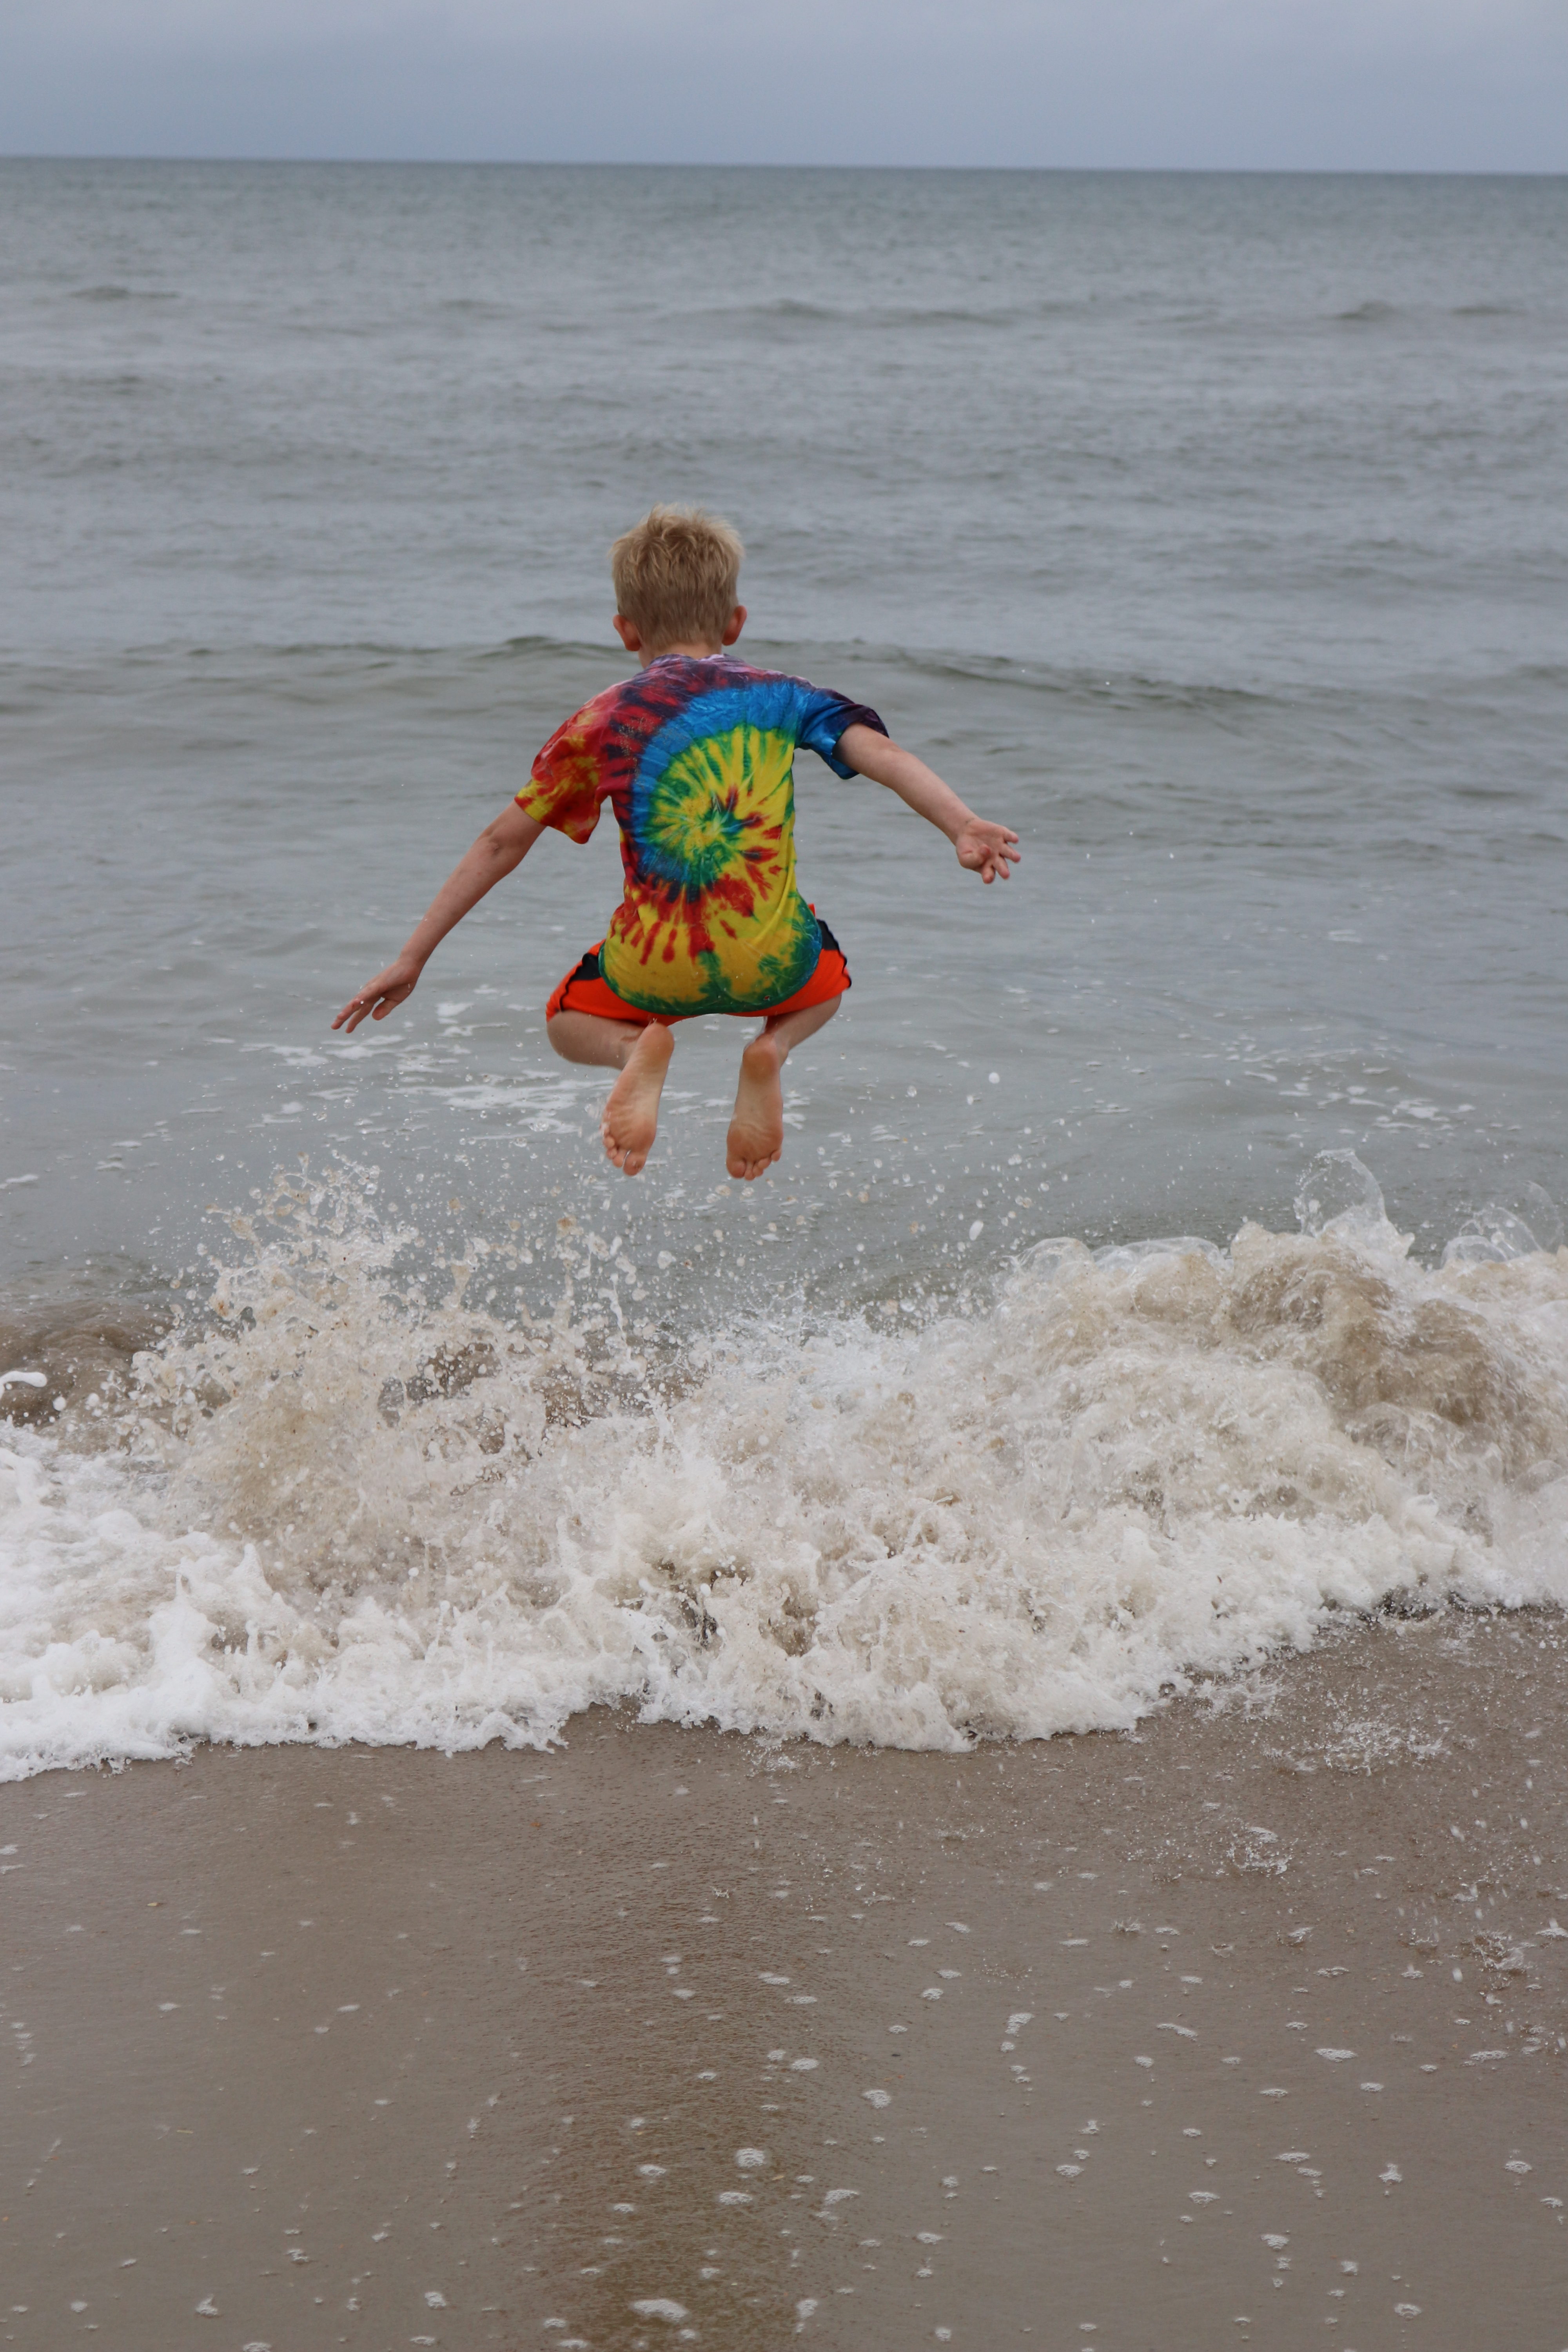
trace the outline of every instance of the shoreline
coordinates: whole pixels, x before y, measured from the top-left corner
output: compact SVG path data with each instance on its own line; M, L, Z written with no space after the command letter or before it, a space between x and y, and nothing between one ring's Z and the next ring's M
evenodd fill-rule
M1127 1732L943 1754L804 1746L580 1716L558 1750L200 1749L186 1762L48 1775L0 1788L8 1946L5 2343L54 2345L79 2328L135 2352L195 2346L716 2346L1090 2343L1108 2347L1322 2341L1355 2351L1507 2338L1511 2352L1561 2352L1568 2042L1568 1628L1555 1612L1363 1622L1215 1709L1187 1701Z

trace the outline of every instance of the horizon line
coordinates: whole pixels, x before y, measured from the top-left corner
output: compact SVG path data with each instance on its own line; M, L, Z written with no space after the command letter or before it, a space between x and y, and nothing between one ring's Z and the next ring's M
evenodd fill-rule
M1552 167L1142 163L1024 163L808 162L422 155L234 154L0 150L0 163L47 163L195 166L205 168L281 168L644 171L921 173L994 176L1017 175L1430 180L1447 179L1542 181L1568 178L1568 166Z

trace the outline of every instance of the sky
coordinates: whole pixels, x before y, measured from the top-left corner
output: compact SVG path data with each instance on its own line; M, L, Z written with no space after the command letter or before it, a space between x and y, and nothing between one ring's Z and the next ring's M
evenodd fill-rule
M0 153L36 154L873 164L1127 168L1558 172L1568 170L1568 0L0 0Z

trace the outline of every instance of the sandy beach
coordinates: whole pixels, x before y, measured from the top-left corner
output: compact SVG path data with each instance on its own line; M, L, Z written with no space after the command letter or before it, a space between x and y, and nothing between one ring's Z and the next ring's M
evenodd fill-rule
M721 2347L1090 2346L1102 2352L1182 2352L1218 2345L1558 2348L1565 2336L1568 1995L1563 1624L1527 1612L1366 1624L1250 1686L1223 1712L1184 1704L1138 1731L939 1755L790 1747L591 1716L553 1753L201 1748L185 1763L44 1777L0 1790L5 1933L5 2342L45 2347L95 2331L126 2352L211 2347Z

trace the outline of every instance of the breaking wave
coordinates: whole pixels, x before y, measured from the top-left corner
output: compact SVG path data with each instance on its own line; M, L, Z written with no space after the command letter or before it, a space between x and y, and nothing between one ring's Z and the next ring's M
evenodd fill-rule
M892 1332L857 1314L822 1327L772 1323L657 1345L572 1309L506 1324L464 1305L475 1266L455 1264L439 1304L398 1272L400 1238L369 1227L347 1182L295 1183L274 1199L276 1239L248 1229L201 1307L47 1427L14 1420L0 1444L0 1773L174 1753L189 1740L545 1744L583 1707L626 1702L649 1717L815 1738L937 1748L1131 1724L1164 1698L1310 1643L1337 1612L1568 1600L1568 1249L1546 1250L1516 1217L1473 1220L1434 1270L1415 1262L1360 1163L1340 1153L1315 1163L1293 1235L1245 1225L1226 1251L1184 1237L1092 1254L1070 1238L1037 1244L983 1305L928 1307ZM47 1402L25 1370L4 1397L21 1410Z

